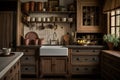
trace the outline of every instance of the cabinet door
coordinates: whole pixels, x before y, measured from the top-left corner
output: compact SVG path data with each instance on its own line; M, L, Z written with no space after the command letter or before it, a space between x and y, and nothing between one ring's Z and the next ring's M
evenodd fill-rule
M48 74L52 73L53 69L52 71L52 58L50 57L42 57L41 60L41 74Z
M53 66L54 72L59 74L63 74L67 72L67 58L62 57L58 57L54 59L55 63L56 64L52 64Z
M99 13L100 9L99 11L98 1L96 0L77 0L77 31L80 32L101 32L101 29L99 25L99 18L100 14L99 16L100 12Z

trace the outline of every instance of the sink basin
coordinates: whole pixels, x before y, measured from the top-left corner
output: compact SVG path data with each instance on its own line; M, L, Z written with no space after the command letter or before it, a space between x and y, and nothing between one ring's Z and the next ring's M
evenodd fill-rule
M41 46L40 49L40 56L68 56L68 48L63 46Z

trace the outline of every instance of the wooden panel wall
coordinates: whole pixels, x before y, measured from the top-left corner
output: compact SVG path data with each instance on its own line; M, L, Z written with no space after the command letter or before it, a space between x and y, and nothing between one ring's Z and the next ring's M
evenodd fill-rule
M12 11L1 11L0 14L0 48L5 47L11 47L13 43L14 37L13 39L13 34L15 34L14 30L15 31L14 29L13 31L13 27L15 23L14 22L15 13Z

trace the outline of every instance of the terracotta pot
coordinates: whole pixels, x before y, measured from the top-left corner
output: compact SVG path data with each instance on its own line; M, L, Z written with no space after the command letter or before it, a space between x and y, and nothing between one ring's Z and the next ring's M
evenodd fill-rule
M24 41L25 45L29 45L30 41L29 39L25 39Z
M114 48L114 44L110 42L107 42L107 43L109 50L113 50Z

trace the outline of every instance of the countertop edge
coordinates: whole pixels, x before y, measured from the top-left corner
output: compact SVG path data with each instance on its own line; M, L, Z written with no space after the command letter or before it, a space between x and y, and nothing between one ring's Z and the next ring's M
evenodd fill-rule
M21 58L23 54L23 52L22 52L18 54L20 54L20 55L11 61L10 64L7 65L0 73L0 79L4 76L9 69Z
M108 50L102 50L103 53L105 53L109 54L113 56L115 56L119 58L120 58L120 51Z

